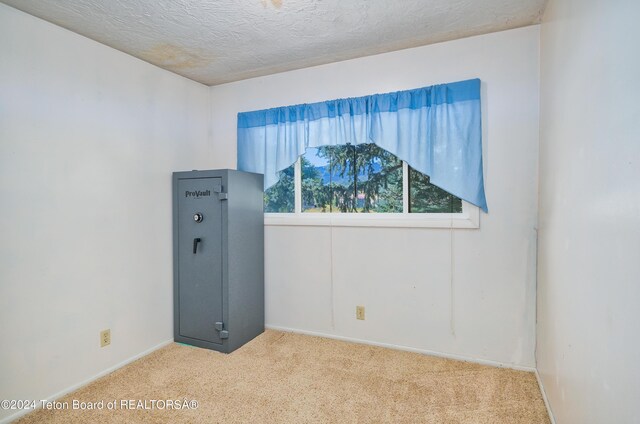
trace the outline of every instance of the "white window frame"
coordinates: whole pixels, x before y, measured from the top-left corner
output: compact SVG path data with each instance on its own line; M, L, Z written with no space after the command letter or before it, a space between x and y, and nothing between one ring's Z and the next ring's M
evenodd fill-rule
M333 212L319 213L308 213L302 212L302 181L301 162L299 158L295 164L294 172L295 202L294 213L264 213L264 223L268 226L329 226L352 227L394 227L417 228L479 228L479 207L462 200L462 213L409 213L409 173L408 164L403 161L403 213L337 213Z

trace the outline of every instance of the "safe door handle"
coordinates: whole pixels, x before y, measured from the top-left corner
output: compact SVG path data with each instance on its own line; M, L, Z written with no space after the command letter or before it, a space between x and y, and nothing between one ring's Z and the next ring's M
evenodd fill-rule
M196 254L197 252L197 247L199 242L201 242L201 238L194 238L193 243L193 254Z

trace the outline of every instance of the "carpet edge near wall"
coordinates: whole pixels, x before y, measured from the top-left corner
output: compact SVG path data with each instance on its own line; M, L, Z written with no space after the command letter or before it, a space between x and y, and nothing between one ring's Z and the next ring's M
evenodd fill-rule
M268 329L290 333L300 334L331 339L359 344L386 348L396 350L422 354L429 356L466 362L490 366L498 368L504 368L535 373L537 372L537 368L533 367L510 363L505 363L487 359L468 357L467 356L425 349L416 348L388 343L378 342L327 333L270 325L264 325Z
M556 424L556 421L553 413L543 384L542 379L537 368L535 370L535 374L542 397L543 400L548 413L551 424Z

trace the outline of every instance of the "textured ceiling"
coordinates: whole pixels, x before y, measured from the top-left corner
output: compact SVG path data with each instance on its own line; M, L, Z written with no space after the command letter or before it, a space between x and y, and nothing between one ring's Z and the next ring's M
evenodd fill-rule
M191 79L211 85L342 60L538 23L547 0L275 0L0 0L4 3Z

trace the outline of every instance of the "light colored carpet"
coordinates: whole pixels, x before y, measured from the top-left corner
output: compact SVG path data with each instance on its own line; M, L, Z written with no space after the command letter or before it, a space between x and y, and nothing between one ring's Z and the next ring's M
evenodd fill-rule
M503 369L400 351L296 334L268 331L230 355L173 343L61 399L71 407L73 399L96 402L104 399L106 409L96 411L35 411L18 422L84 423L89 422L112 423L368 423L469 423L549 424L549 420L533 373ZM198 400L198 408L189 410L107 410L106 402L128 400L147 401L173 399Z

